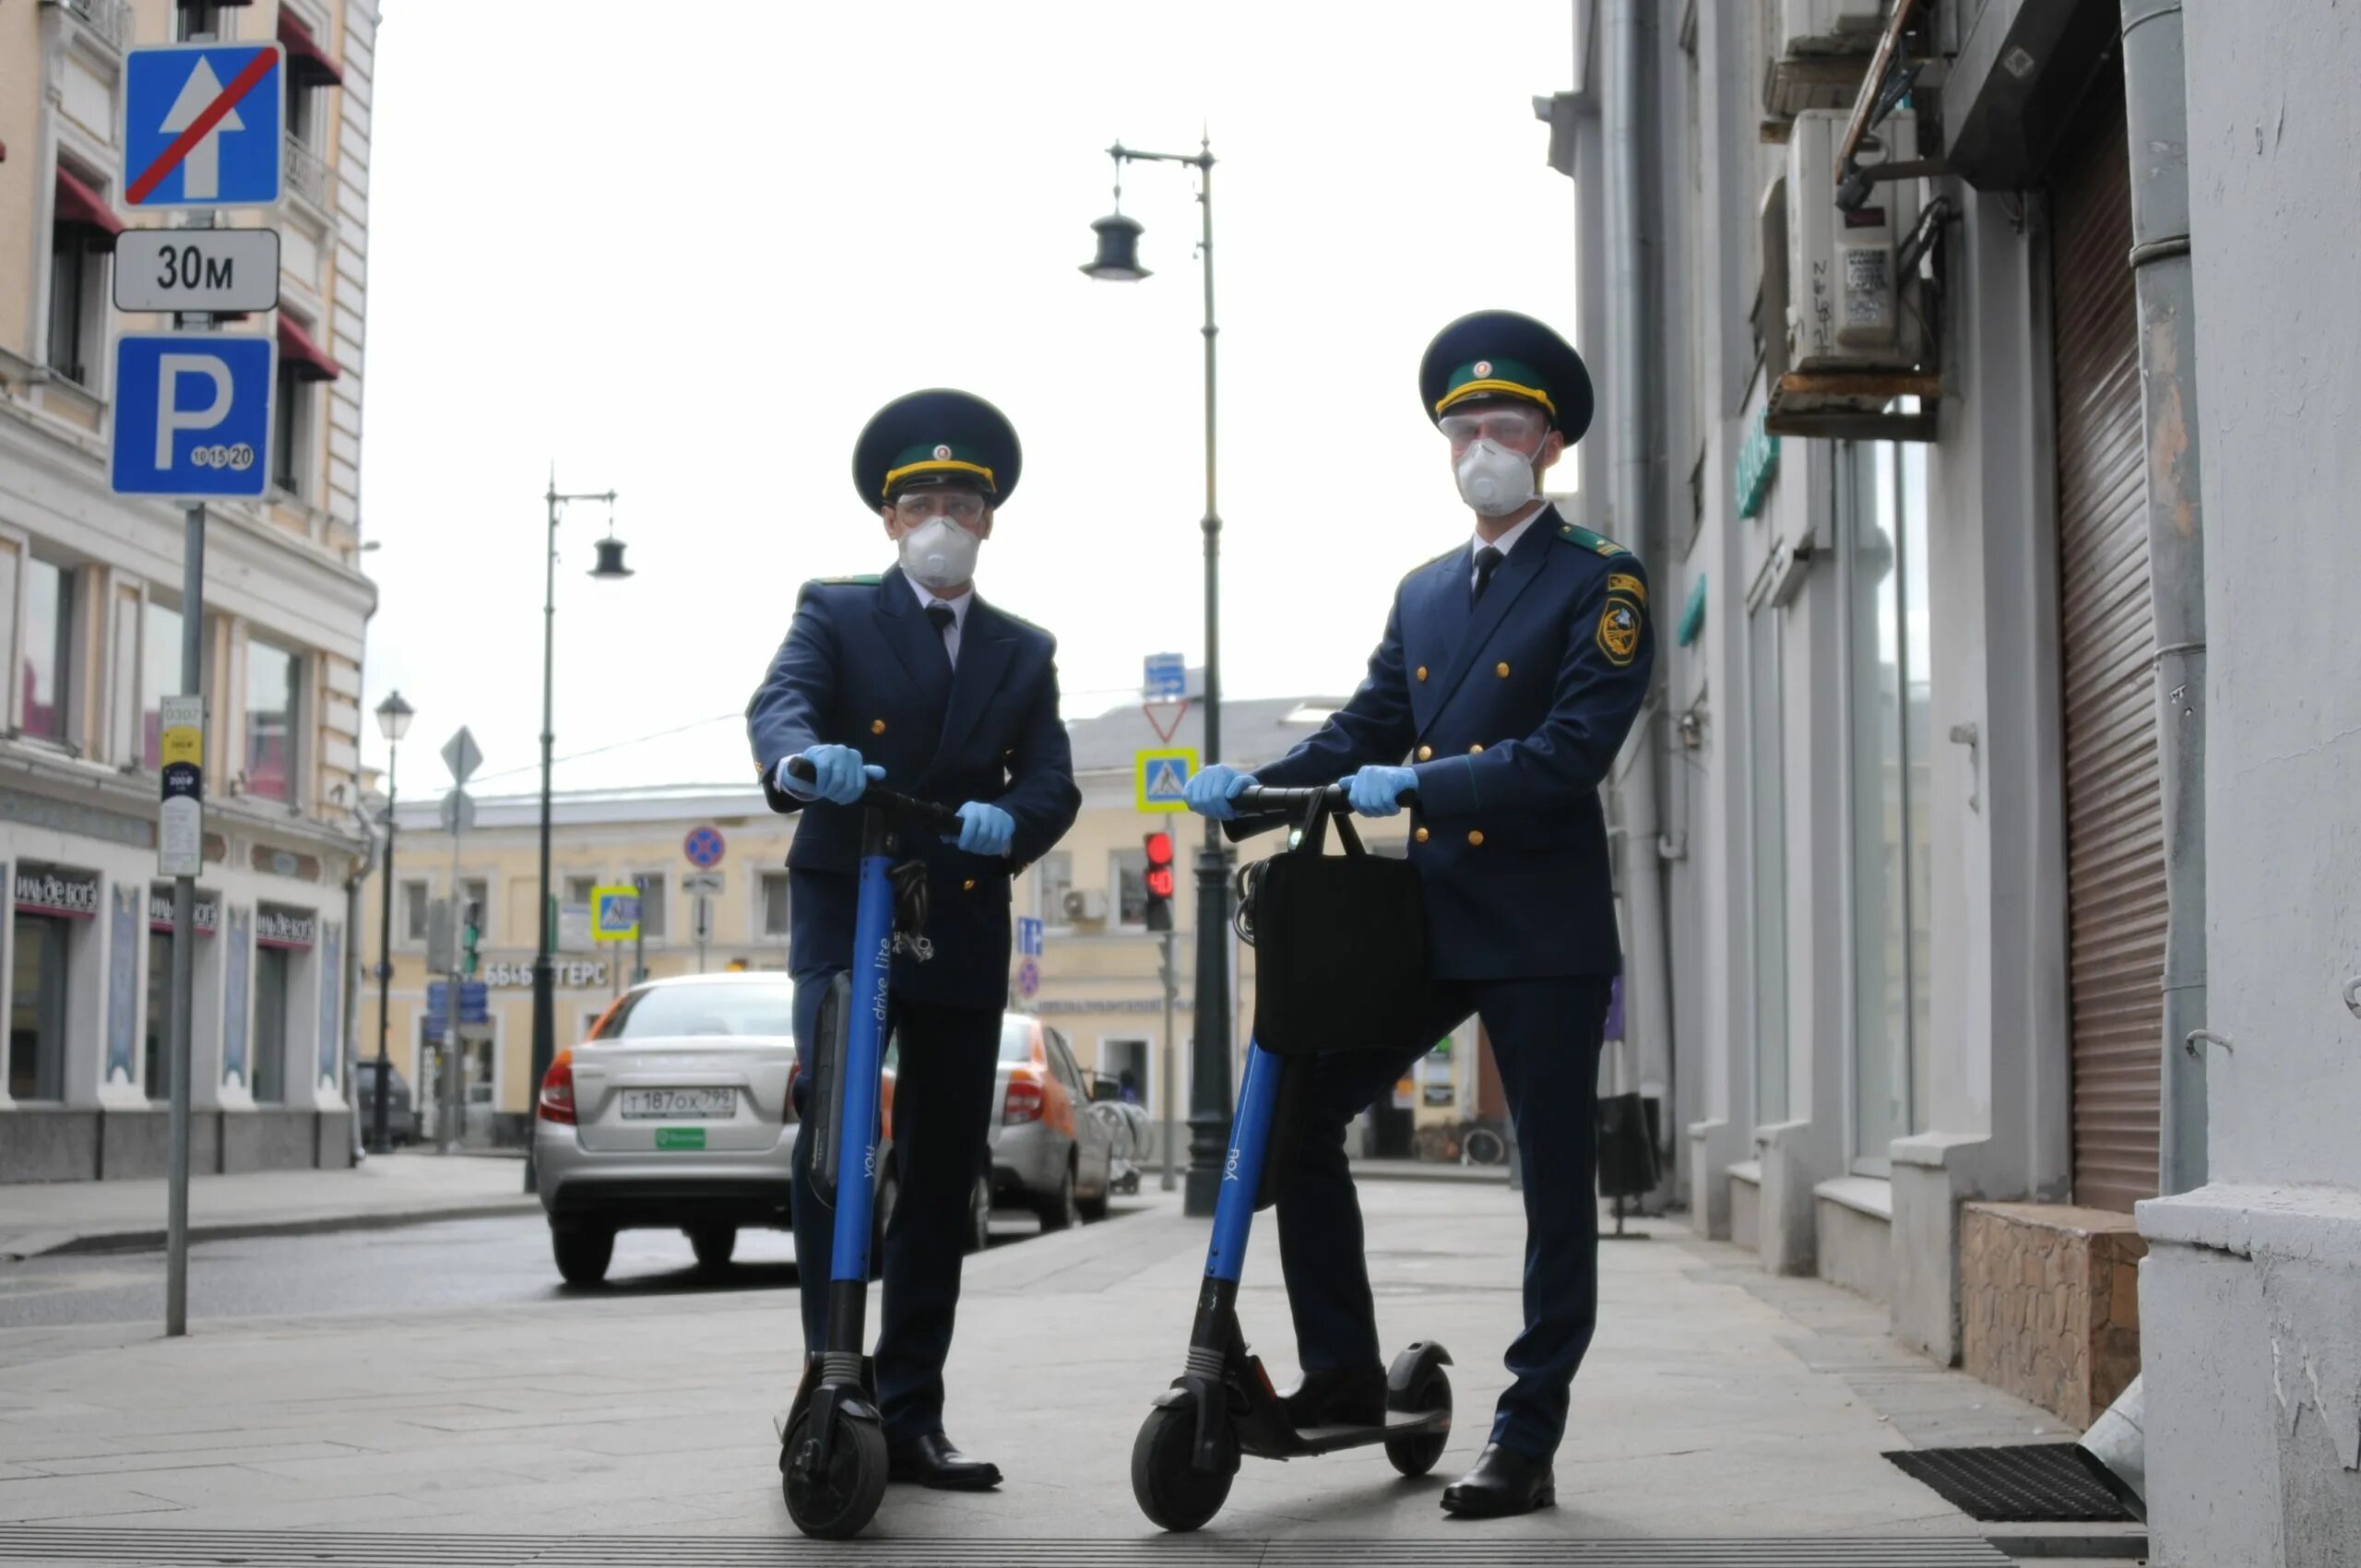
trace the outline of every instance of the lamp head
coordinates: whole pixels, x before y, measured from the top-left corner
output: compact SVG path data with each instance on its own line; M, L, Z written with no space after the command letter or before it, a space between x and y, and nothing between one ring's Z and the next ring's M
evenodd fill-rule
M414 716L414 711L396 689L374 709L383 737L390 742L398 742L406 733Z
M1087 276L1102 280L1136 281L1153 275L1138 262L1137 248L1144 225L1117 211L1091 224L1097 237L1097 253L1093 261L1078 268Z

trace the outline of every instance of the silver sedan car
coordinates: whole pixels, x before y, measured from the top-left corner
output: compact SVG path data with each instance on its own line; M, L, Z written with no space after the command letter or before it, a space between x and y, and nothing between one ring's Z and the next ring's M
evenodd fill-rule
M1106 1216L1113 1183L1113 1134L1106 1120L1090 1112L1090 1097L1062 1033L1034 1016L1012 1013L1004 1017L992 1115L989 1126L991 1197L1032 1208L1045 1229L1057 1229Z
M638 1228L680 1229L687 1234L700 1265L716 1270L729 1264L740 1228L788 1228L797 1119L789 1096L794 1064L792 983L783 975L734 973L650 980L626 992L581 1045L558 1054L538 1093L534 1134L539 1186L560 1272L570 1284L591 1284L604 1278L617 1230Z

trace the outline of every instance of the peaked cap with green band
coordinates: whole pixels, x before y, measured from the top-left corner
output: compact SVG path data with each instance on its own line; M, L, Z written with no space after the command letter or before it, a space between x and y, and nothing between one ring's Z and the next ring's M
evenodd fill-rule
M872 417L856 442L852 473L863 505L874 510L911 489L955 486L981 493L995 506L1004 504L1014 491L1021 469L1021 447L1012 424L993 405L967 392L938 388L911 393L892 401Z
M1443 328L1427 349L1419 368L1420 400L1430 419L1438 421L1454 406L1488 399L1515 399L1539 406L1570 445L1581 438L1592 419L1593 395L1587 370L1576 350L1545 324L1513 311L1481 311L1463 316Z

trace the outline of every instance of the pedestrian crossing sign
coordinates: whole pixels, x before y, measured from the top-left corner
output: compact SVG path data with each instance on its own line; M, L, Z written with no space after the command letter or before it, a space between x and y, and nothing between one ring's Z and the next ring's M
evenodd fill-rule
M1188 780L1198 769L1198 756L1194 748L1166 748L1135 753L1135 792L1138 809L1143 813L1177 812L1185 810L1184 790Z
M638 938L640 921L640 892L635 885L593 887L591 907L593 940L599 943L631 942Z

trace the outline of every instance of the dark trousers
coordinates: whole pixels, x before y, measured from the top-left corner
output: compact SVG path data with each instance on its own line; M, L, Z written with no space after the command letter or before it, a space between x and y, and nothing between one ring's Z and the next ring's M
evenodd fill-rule
M1592 1337L1596 1312L1596 1078L1610 982L1603 977L1436 982L1422 1041L1438 1041L1474 1014L1483 1019L1500 1071L1522 1159L1526 1232L1523 1284L1525 1329L1506 1352L1513 1382L1499 1402L1490 1439L1536 1459L1552 1455L1564 1432L1572 1378ZM1297 1135L1276 1190L1282 1259L1302 1365L1306 1370L1375 1367L1382 1364L1365 1255L1362 1220L1344 1146L1347 1123L1394 1086L1428 1047L1406 1054L1337 1051L1319 1056L1300 1103Z
M983 1166L1002 1023L1001 1010L918 1003L896 996L889 1023L895 1046L890 1165L900 1193L883 1241L883 1308L875 1351L879 1401L888 1436L911 1438L942 1429L943 1370L952 1340L973 1185ZM806 1350L816 1353L825 1346L835 1211L822 1202L810 1179L810 1139L797 1140L791 1203ZM803 1061L813 1060L818 1008L836 970L797 973L796 1033Z

